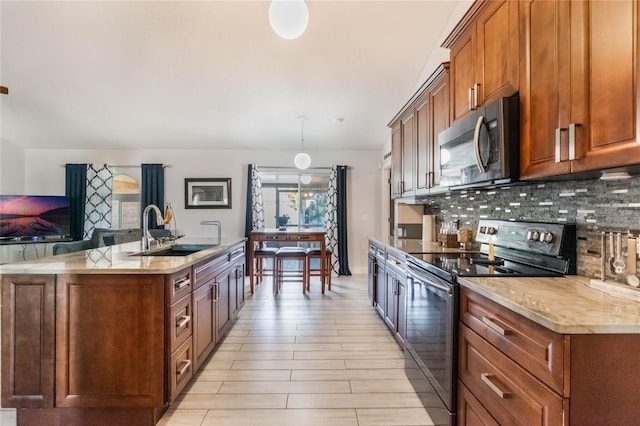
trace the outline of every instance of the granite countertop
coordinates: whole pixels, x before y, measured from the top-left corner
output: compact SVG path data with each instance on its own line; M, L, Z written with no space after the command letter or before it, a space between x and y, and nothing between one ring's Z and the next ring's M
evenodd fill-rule
M564 334L640 333L640 302L627 297L614 295L593 288L589 285L591 278L578 276L544 278L536 277L482 277L474 278L470 277L458 278L460 284L553 331Z
M458 283L515 312L553 331L564 334L604 334L615 333L632 334L640 333L640 289L636 295L629 295L619 291L614 283L600 283L596 286L591 278L580 276L567 276L563 277L458 277ZM462 250L441 248L437 243L426 243L420 240L387 238L371 238L372 241L409 253L430 253L459 252ZM628 293L636 293L630 286L623 286Z
M186 256L139 256L134 254L141 252L141 241L104 247L61 255L45 257L40 259L0 265L0 274L135 274L163 274L176 272L207 258L222 252L239 243L246 241L246 237L238 237L234 238L223 238L221 244ZM176 241L175 244L217 244L217 239L211 238L183 237ZM164 244L162 248L168 248L172 244ZM158 250L154 244L152 250Z
M431 242L418 239L409 239L390 237L370 237L369 239L379 244L385 245L395 249L409 253L447 253L470 252L479 251L472 246L468 250L463 250L457 247L453 248L449 248L443 247L439 242Z

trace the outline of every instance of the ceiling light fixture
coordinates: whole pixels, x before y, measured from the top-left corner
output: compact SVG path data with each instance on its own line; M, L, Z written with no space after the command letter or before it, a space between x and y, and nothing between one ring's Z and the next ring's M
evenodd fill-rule
M285 39L294 39L303 34L307 27L309 16L307 6L304 0L272 0L269 9L269 21L272 28L277 35Z
M301 150L294 158L294 163L297 168L302 170L306 169L310 166L311 162L311 158L308 154L304 152L304 120L307 118L304 116L297 117L301 120Z
M312 179L313 178L309 175L301 175L300 178L300 182L305 185L307 185L311 183Z

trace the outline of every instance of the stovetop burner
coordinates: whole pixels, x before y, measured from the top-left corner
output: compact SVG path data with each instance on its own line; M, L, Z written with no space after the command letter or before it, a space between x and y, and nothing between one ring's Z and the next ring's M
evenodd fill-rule
M525 276L532 277L561 276L565 274L575 274L576 244L575 224L552 224L532 222L520 222L489 220L480 220L475 241L481 244L480 251L476 252L442 253L410 253L415 258L423 262L421 266L446 279L456 276L467 277L502 276ZM488 259L489 244L494 244L495 259Z

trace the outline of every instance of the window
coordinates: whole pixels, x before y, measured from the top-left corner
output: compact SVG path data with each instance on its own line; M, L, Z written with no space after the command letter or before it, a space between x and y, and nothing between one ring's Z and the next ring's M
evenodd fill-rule
M265 227L270 228L277 228L276 216L289 215L288 226L303 229L323 229L327 207L329 176L329 170L315 171L308 170L304 175L297 169L289 170L279 168L277 172L261 172L265 218Z
M140 228L140 187L137 181L129 175L123 174L115 174L113 178L112 209L112 228L116 229L135 228Z

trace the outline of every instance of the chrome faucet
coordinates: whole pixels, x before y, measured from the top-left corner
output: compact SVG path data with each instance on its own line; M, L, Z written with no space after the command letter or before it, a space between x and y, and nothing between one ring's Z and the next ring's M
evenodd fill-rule
M217 237L217 244L221 246L221 222L216 220L211 220L209 221L203 221L199 224L204 225L212 225L217 226L217 232L218 230Z
M157 225L163 225L164 223L163 214L159 207L153 204L148 204L145 208L143 212L143 234L141 244L141 250L145 251L150 249L150 243L155 239L150 235L148 227L148 223L149 211L154 210L155 212Z

